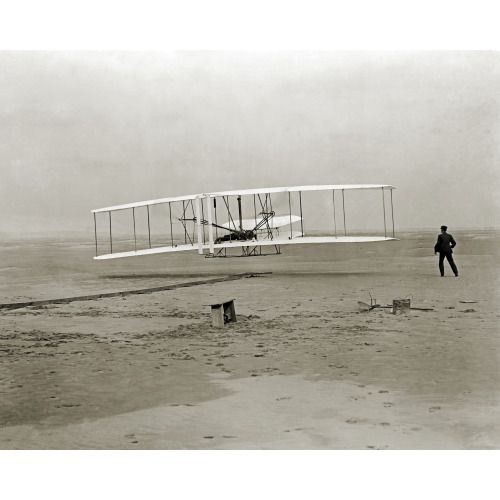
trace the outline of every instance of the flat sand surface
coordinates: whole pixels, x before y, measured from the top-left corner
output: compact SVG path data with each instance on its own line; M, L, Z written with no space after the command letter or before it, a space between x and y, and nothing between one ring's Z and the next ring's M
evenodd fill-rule
M54 259L49 246L33 250L24 245L25 261L12 249L3 251L2 302L142 288L251 271L271 273L256 277L147 294L0 311L0 449L357 449L500 449L499 292L498 273L500 236L497 231L454 232L460 277L455 278L448 267L446 277L440 278L433 249L437 232L402 233L400 242L359 245L330 245L282 247L283 255L251 258L205 259L196 255L123 259L116 263L94 263L86 248L58 246L59 258ZM237 321L219 329L212 327L209 303L235 298ZM395 315L387 308L367 311L357 301L370 303L370 294L381 306L411 295L411 307L434 309Z

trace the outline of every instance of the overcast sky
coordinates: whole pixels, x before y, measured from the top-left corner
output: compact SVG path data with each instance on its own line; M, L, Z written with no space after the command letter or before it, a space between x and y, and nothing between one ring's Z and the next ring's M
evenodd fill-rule
M396 185L394 196L396 228L437 228L444 223L452 228L499 227L500 52L17 52L0 52L0 211L0 231L34 231L93 230L90 209L142 200L220 190L312 184L380 183Z

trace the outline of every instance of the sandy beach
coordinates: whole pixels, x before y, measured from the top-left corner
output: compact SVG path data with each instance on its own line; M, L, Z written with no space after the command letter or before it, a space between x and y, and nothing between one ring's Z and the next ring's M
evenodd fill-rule
M245 449L328 449L333 450L500 449L500 377L498 347L498 270L500 233L492 230L478 231L453 231L458 242L455 257L461 275L456 279L448 268L441 279L433 251L436 230L399 233L401 241L379 244L282 247L283 255L251 258L204 259L195 254L126 259L110 263L92 262L91 245L61 243L54 247L21 245L24 254L12 246L3 250L2 303L151 287L226 276L243 272L268 273L247 278L145 294L0 310L0 449ZM209 303L234 298L238 320L220 329L212 327ZM381 305L390 305L395 298L410 297L413 309L408 314L394 315L389 308L364 309L358 302L370 303L370 295Z

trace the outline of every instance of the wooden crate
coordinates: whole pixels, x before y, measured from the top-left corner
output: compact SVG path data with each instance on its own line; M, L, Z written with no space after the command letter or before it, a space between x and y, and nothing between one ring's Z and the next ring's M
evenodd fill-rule
M212 317L212 324L214 327L221 328L228 322L236 322L236 316L234 302L234 298L226 301L213 304L210 305L211 309Z

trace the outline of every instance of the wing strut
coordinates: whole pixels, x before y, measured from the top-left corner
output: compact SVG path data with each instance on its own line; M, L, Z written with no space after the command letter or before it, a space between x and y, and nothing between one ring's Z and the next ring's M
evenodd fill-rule
M204 209L202 201L201 203L201 198L200 198L201 216L202 219L204 219ZM204 225L202 229L203 231L203 242L204 244L206 240L205 233L205 229ZM196 201L195 202L196 204Z
M96 219L96 215L94 211L94 219L95 237L96 254L96 258L98 256L98 252L97 237L97 230Z
M393 200L392 189L390 189L391 197L391 208L392 220L393 238L395 237L394 222L393 204Z
M334 233L335 239L337 236L337 230L336 219L336 215L335 196L335 191L333 188L332 192L333 198L333 206L334 224Z
M202 233L201 214L201 201L200 197L196 197L195 202L196 217L197 219L196 224L197 230L198 248L198 252L201 256L203 253L203 246Z
M300 209L301 227L302 237L304 237L303 220L302 208L302 204L301 191L299 191L299 199Z
M109 211L109 219L110 237L110 251L111 255L113 253L112 244L112 234L111 217L111 211Z
M215 219L216 229L216 238L218 238L217 223L218 223L217 218L217 210L216 197L213 198L214 206ZM208 201L209 210L210 209L210 205Z
M387 237L386 219L385 202L384 187L382 187L382 196L383 206L384 224L384 236Z
M264 216L262 220L254 227L253 232L259 229L265 224L268 226L268 230L269 228L270 230L268 222L275 214L276 213L272 211L267 213L261 212L263 213L260 214Z
M253 197L254 211L255 223L257 226L257 220L256 203L256 197L254 193Z
M346 230L345 213L345 208L344 193L344 189L342 189L342 195L343 211L344 229L344 234L346 237Z
M234 229L234 230L238 230L236 229L236 225L233 218L232 218L229 207L229 196L226 196L226 198L223 197L223 200L227 208L228 218L228 225L229 227L231 223L231 221Z
M151 250L151 239L150 222L150 216L149 205L147 205L147 211L148 229L148 235L149 247Z
M208 218L209 240L209 252L212 256L214 253L214 243L213 232L212 217L212 213L210 205L210 196L208 196L207 199L207 212Z
M171 241L172 247L174 247L173 234L172 214L171 207L171 202L169 202L169 215L170 221L171 237Z
M136 231L135 211L135 209L133 206L132 209L133 219L134 237L135 251L137 251Z
M189 243L193 246L193 242L190 237L186 227L185 221L188 220L193 220L193 222L196 218L194 217L191 219L186 218L186 214L187 208L184 201L183 202L183 214L182 218L178 219L182 223L184 228L184 232L185 244L187 244L187 239L189 239ZM193 208L192 206L191 204L191 208ZM193 237L194 239L194 235L193 233Z
M241 200L241 196L238 196L237 199L238 203L239 221L239 230L242 231L243 229L242 215Z

